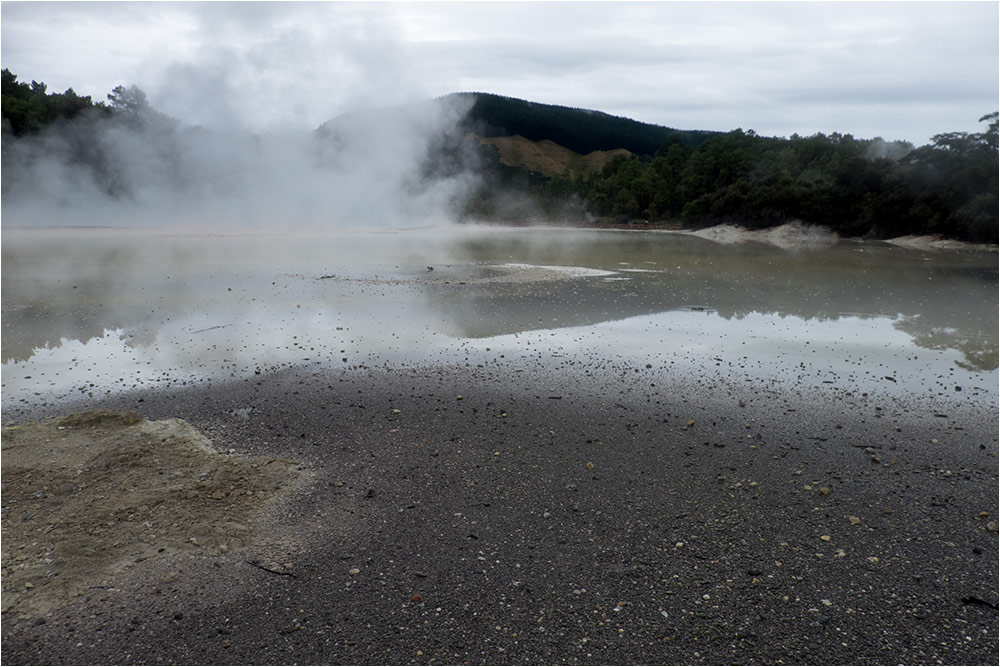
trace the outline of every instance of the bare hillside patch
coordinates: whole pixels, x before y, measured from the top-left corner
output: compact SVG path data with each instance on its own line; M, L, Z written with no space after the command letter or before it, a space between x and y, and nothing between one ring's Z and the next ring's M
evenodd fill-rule
M479 142L494 146L499 150L501 163L508 166L523 167L546 176L569 175L599 171L613 158L618 155L631 155L627 149L617 149L606 151L594 151L586 155L582 155L549 140L533 141L519 135L508 137L499 137L479 138Z

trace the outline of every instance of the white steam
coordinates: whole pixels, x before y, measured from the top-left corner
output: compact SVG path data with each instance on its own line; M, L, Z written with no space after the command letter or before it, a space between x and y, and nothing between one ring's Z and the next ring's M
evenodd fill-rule
M341 117L313 133L255 134L241 130L217 130L187 127L148 109L127 123L120 118L81 121L57 126L38 137L4 137L3 226L66 225L127 225L132 226L288 228L399 227L443 223L455 218L473 178L466 169L434 170L437 148L467 110L460 99L452 98L374 113Z

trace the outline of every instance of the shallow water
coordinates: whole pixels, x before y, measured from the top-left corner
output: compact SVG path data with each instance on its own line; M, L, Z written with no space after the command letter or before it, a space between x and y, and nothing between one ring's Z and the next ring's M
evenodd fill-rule
M462 227L373 233L329 232L222 234L90 229L4 230L2 252L3 410L151 387L174 387L256 375L291 366L347 368L448 363L544 368L581 379L594 372L632 372L662 380L677 378L918 398L996 410L998 353L997 254L987 251L906 249L879 242L810 243L788 249L761 242L727 243L676 233Z

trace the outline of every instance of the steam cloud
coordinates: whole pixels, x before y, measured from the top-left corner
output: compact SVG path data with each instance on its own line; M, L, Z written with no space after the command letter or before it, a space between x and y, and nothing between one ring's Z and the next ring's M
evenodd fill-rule
M148 108L131 118L86 119L52 128L41 136L16 139L7 134L3 141L3 221L5 226L60 225L102 225L265 228L403 227L442 223L454 218L473 179L460 164L441 170L439 148L467 110L457 98L445 99L370 113L343 116L311 133L267 133L186 127Z

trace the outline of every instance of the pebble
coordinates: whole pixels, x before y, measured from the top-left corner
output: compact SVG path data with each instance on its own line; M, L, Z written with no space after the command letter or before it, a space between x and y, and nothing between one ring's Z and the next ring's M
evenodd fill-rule
M353 568L349 570L349 574L352 575L356 575L360 573L360 569L356 568Z

